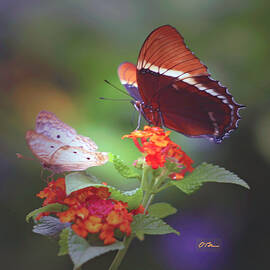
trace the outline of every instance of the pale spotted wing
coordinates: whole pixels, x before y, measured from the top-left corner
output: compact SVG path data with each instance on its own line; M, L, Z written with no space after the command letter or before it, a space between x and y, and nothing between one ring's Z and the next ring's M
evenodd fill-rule
M71 127L60 120L53 113L46 111L41 111L38 115L36 119L36 126L35 131L40 134L46 136L51 139L60 141L65 145L69 145L76 136L77 134L76 130Z
M108 157L107 153L99 152L91 152L81 147L80 147L63 146L54 153L50 161L49 160L49 164L53 165L55 169L54 170L58 172L73 171L78 171L85 170L90 167L102 165L108 161Z
M46 162L47 164L50 160L52 156L59 148L63 146L63 143L59 142L60 141L53 140L42 134L39 134L32 130L28 130L26 134L26 140L29 147L32 152L41 162Z

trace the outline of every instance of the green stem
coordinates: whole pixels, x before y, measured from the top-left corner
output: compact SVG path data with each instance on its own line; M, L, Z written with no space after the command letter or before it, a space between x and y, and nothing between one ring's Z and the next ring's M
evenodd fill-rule
M127 237L125 237L123 243L125 247L117 252L117 253L109 269L110 270L117 270L121 263L134 237L132 234L131 236ZM146 212L154 196L154 194L148 190L147 190L144 195L142 202L142 204L144 207ZM148 169L149 168L145 168L144 175L144 177L146 177ZM151 187L147 187L150 188L151 191ZM142 179L142 182L143 184L143 180ZM146 179L146 178L144 179L145 181Z
M146 212L153 199L154 195L152 191L154 184L155 186L155 181L153 181L153 178L149 184L148 174L151 169L148 165L145 164L143 170L141 185L141 187L145 192L143 197L142 204L145 209L145 213ZM132 235L128 237L125 237L123 242L124 246L124 248L118 251L109 269L110 270L117 270L121 263L132 241L135 236L133 235Z
M144 164L142 175L141 187L144 191L149 189L148 176L149 170L150 172L150 167L148 165Z
M144 213L145 212L146 212L154 197L154 194L149 192L146 192L143 200L142 204L145 209Z
M128 249L130 244L134 237L134 236L131 235L131 236L125 238L123 242L124 246L124 248L118 251L109 269L110 270L117 270L121 263Z
M167 176L168 172L166 168L164 168L159 176L155 179L155 183L153 187L155 193L156 193L160 190L159 189L163 184L164 180Z
M157 189L156 193L157 193L173 185L169 182L167 183L166 183L162 185Z

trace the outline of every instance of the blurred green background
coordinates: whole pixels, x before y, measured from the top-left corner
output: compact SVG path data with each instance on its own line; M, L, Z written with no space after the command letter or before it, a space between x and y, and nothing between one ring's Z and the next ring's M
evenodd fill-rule
M266 269L268 261L269 228L267 214L269 210L270 115L269 64L270 21L269 16L270 2L262 0L226 0L153 1L97 0L60 1L18 0L0 0L0 7L0 150L1 179L0 184L0 209L1 213L0 242L1 269L49 269L53 270L72 269L69 257L57 257L57 244L31 232L32 226L25 222L25 214L41 205L41 201L34 196L46 185L40 176L40 162L17 159L15 153L32 156L26 145L24 137L27 130L33 128L36 115L43 109L54 112L59 118L73 127L81 134L91 137L99 146L100 150L116 153L131 163L138 157L138 152L129 140L121 140L121 136L136 128L137 114L128 102L101 101L98 97L127 98L104 82L104 78L121 88L116 71L119 64L124 61L136 62L139 50L146 36L155 28L164 24L171 24L180 31L189 47L208 67L213 77L227 86L237 102L247 105L247 109L241 111L242 119L238 129L219 146L205 140L188 138L173 132L173 138L192 157L196 164L206 161L222 166L236 173L251 185L251 192L234 185L207 184L191 197L172 189L164 192L156 200L167 200L179 209L179 214L167 220L181 232L181 237L173 236L168 237L148 236L144 242L134 241L121 269L176 269L193 270L216 269ZM102 167L88 169L102 180L126 190L136 187L138 183L118 177L110 163ZM203 254L193 250L196 244L193 240L202 238L206 235L211 240L220 239L223 246L215 253L207 252ZM114 253L101 256L86 265L85 269L107 269L113 257Z

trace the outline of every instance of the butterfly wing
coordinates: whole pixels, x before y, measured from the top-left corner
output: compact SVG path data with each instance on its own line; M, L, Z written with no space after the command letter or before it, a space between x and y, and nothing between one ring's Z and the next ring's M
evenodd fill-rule
M79 147L63 146L54 153L49 162L51 169L58 173L62 172L71 171L78 171L85 170L90 167L102 165L108 161L108 157L107 153L101 152L90 152L83 148L84 147Z
M28 130L26 134L26 140L29 147L33 154L43 163L47 163L49 162L51 157L57 150L63 146L64 145L60 142L55 140L53 140L42 134L38 134L38 133L32 130Z
M60 120L56 117L56 115L50 112L46 111L41 111L38 115L36 119L36 129L35 127L36 132L45 136L46 136L51 139L61 141L64 145L68 145L75 138L77 134L76 130L71 127Z
M58 119L53 113L45 111L41 111L38 116L36 122L36 127L35 131L29 130L26 134L26 138L29 148L33 153L42 163L44 167L51 170L56 173L59 173L67 171L77 171L86 169L89 167L103 165L108 159L107 153L95 152L97 145L89 138L82 135L78 135L76 131L72 128Z
M69 146L82 147L86 150L89 151L95 151L99 148L98 147L94 141L93 141L88 137L81 135L77 135L69 145Z
M200 93L200 95L195 91L187 84L181 81L177 81L170 86L167 93L159 95L163 102L160 102L160 110L162 113L162 119L167 127L191 137L205 137L216 142L221 142L222 138L228 134L229 132L237 127L237 120L239 117L237 110L232 111L228 104L223 102L222 98L216 100L215 96L208 95L207 93ZM222 87L218 85L215 87Z
M139 92L146 106L150 105L151 109L145 108L144 112L149 122L155 125L164 125L188 136L195 137L206 137L217 142L219 142L233 130L237 127L237 123L240 118L238 111L242 106L234 102L233 98L226 88L221 86L219 82L212 79L205 66L200 61L186 46L182 36L172 26L166 25L158 28L149 35L142 46L137 63L137 81Z
M64 145L77 146L81 146L90 151L94 151L98 148L96 144L90 138L77 134L76 130L74 129L57 118L55 114L47 111L41 111L38 115L36 121L36 132L44 135L51 139L61 141Z
M135 65L131 63L127 62L123 62L118 68L118 74L120 81L124 86L130 95L135 101L139 101L142 102L142 99L138 90L136 75L137 70Z

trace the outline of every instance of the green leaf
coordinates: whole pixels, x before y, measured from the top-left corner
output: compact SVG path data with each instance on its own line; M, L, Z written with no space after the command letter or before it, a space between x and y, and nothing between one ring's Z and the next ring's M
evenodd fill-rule
M120 159L118 155L115 155L111 153L109 155L109 162L110 160L113 164L115 168L119 173L119 174L125 178L136 178L140 179L140 175L135 171L134 170L133 168L128 166L124 161Z
M68 247L68 243L69 235L71 231L70 228L66 228L61 231L63 232L61 232L59 237L60 237L58 242L59 244L59 249L58 256L60 256L67 255L69 252Z
M68 244L69 254L74 264L74 269L78 268L86 262L94 258L95 257L114 250L123 249L124 247L123 243L121 242L117 242L111 245L99 246L93 246L88 243L85 239L78 236L74 233L73 232L69 234L69 239Z
M28 223L30 218L35 216L41 213L48 212L60 212L64 211L68 209L69 208L65 205L57 203L52 203L54 204L49 204L43 207L36 209L29 213L26 217L26 220Z
M144 235L143 231L137 231L136 234L137 238L141 241L145 240L144 239Z
M165 203L157 203L150 205L150 206L148 210L149 215L152 216L159 218L164 218L168 216L176 213L177 211L178 210L170 205L171 204Z
M67 196L71 194L73 192L87 187L94 186L104 186L97 178L84 172L75 172L67 175L65 178L66 192Z
M122 201L128 203L128 208L130 209L134 209L138 208L142 201L143 197L143 192L141 188L138 188L134 190L122 192L121 191L114 188L110 187L111 195L110 197L118 201Z
M230 183L240 185L248 189L249 189L249 187L247 183L241 179L235 174L225 169L215 165L204 163L202 163L202 164L195 168L195 170L190 174L184 177L184 179L179 181L171 181L171 183L187 194L190 194L197 190L201 187L203 183L208 182Z
M136 190L126 191L124 192L119 190L114 187L106 185L104 185L100 183L96 183L95 179L94 182L92 177L83 173L81 173L75 172L77 173L72 173L66 176L65 181L66 187L66 191L67 195L68 195L75 191L88 187L107 187L111 193L110 198L120 201L127 202L129 206L129 209L133 209L138 207L140 204L142 200L143 196L143 192L140 188L134 189Z
M140 239L142 238L143 234L158 235L173 233L179 235L180 233L174 229L162 220L156 217L148 215L139 214L133 217L133 221L131 225L132 227L132 232L136 234L136 236Z

